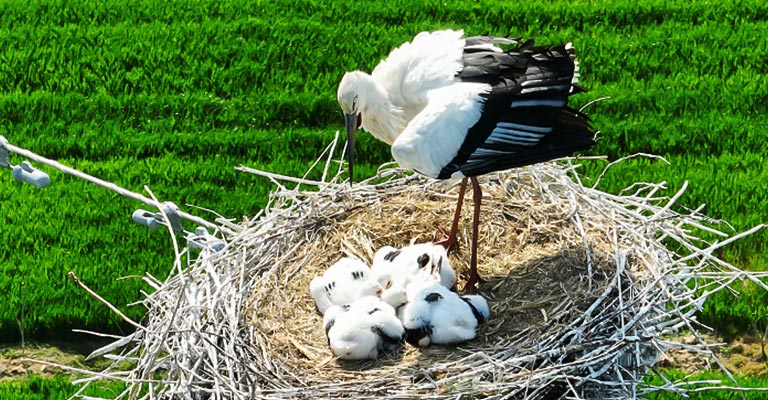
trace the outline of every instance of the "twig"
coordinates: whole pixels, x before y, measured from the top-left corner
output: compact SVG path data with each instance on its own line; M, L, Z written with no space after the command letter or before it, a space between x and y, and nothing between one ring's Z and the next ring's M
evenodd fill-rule
M124 314L118 309L87 286L77 277L73 271L69 271L67 275L69 279L73 281L79 288L83 290L91 296L99 301L105 305L122 319L127 322L131 325L140 330L147 330L145 328L128 317Z

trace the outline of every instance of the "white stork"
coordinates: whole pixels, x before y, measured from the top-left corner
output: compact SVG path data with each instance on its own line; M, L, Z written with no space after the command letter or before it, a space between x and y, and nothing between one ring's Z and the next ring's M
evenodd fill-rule
M339 86L338 100L344 114L347 134L347 157L352 182L353 174L355 133L360 127L391 146L392 155L399 165L436 179L463 178L450 234L442 243L448 248L457 243L456 237L458 220L468 177L473 187L474 211L470 274L465 290L474 291L479 278L476 270L479 211L482 194L476 177L490 172L528 165L569 155L592 145L595 132L586 116L567 106L568 96L586 90L578 85L578 65L572 45L534 46L533 40L522 42L516 39L484 36L463 37L463 31L420 32L413 40L398 47L369 74L359 71L346 72Z

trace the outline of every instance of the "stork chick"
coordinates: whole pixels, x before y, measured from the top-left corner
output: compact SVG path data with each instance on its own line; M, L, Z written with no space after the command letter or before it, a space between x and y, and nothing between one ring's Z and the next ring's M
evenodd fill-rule
M405 333L404 329L394 310L391 306L375 296L366 296L350 304L341 306L335 305L329 308L324 316L323 325L333 354L342 359L353 360L376 359L381 351L393 351L402 343Z
M438 272L440 276L440 283L448 288L452 288L456 281L456 273L451 265L445 247L431 243L414 244L398 249L390 246L386 246L380 249L375 253L371 269L381 285L387 288L391 287L405 289L412 281L431 281L431 276L434 272Z
M323 315L331 306L348 304L365 296L381 296L382 288L375 279L369 267L361 261L351 258L343 257L325 271L322 276L316 276L310 283L310 291L316 303L317 308Z
M482 296L476 295L459 296L456 292L452 292L437 282L427 283L415 284L409 287L407 294L409 301L399 312L398 316L402 322L406 332L406 340L409 344L420 347L424 347L430 344L453 344L475 339L477 326L490 317L490 310L486 301Z

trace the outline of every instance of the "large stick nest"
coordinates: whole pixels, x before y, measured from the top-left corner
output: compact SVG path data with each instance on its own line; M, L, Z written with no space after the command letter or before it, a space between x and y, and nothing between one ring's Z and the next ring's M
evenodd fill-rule
M658 196L664 184L637 183L619 196L581 185L572 160L517 169L482 177L483 201L479 239L479 272L485 280L478 289L491 304L492 318L479 327L477 339L457 346L419 349L410 347L370 362L341 362L332 356L308 289L309 281L342 256L354 256L370 264L374 250L385 245L400 246L439 239L438 229L450 225L457 194L458 181L434 181L387 167L376 177L352 186L339 182L340 174L328 182L298 181L316 186L313 190L288 189L267 173L278 185L267 210L245 223L221 251L205 249L194 259L186 250L178 251L175 271L164 283L147 276L157 290L141 301L149 309L142 328L93 355L121 350L109 356L132 366L127 372L107 370L81 381L87 384L106 377L126 381L129 388L117 398L132 395L144 398L415 398L631 398L653 390L684 390L671 382L658 389L640 383L671 343L664 339L682 329L697 333L694 315L708 295L741 278L758 279L712 256L712 250L741 236L710 244L694 233L723 236L698 210L674 211L672 206L683 190L670 198ZM472 205L468 202L462 215L459 250L449 254L461 287L467 273ZM717 362L705 341L690 347Z

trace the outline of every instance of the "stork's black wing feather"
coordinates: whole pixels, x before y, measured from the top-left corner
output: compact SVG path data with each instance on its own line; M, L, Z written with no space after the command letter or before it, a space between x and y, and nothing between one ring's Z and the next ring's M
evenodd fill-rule
M463 81L488 83L493 88L486 95L481 116L477 123L469 129L465 140L454 159L442 169L439 178L448 178L458 170L465 176L476 176L495 171L528 165L570 155L575 151L586 149L592 145L595 132L585 115L567 106L569 95L586 90L574 82L576 67L574 51L565 45L546 47L535 47L532 41L521 42L515 39L484 37L468 38L464 53L464 67L457 77ZM503 52L493 51L488 44L512 46Z

